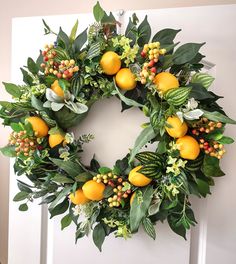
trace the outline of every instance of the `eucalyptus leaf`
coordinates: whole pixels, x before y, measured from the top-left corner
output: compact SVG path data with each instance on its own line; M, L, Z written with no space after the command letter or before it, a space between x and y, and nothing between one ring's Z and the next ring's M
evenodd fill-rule
M24 191L22 191L18 193L14 196L13 201L15 201L15 202L24 200L29 197L29 193Z
M68 214L64 216L61 220L61 230L62 230L70 225L72 221L72 218L70 214Z
M71 191L71 186L68 186L66 187L59 192L55 200L52 200L54 201L50 204L49 209L50 210L51 210L55 207L56 207L59 202L64 198L64 199L66 198L67 200L67 196Z
M27 211L28 210L28 206L25 202L23 205L22 203L19 207L19 211Z
M50 105L52 110L56 112L62 109L65 104L63 103L51 102L51 104ZM45 107L45 104L44 105Z
M42 101L41 101L33 95L32 94L31 101L31 105L36 109L39 111L43 111L44 109L44 105Z

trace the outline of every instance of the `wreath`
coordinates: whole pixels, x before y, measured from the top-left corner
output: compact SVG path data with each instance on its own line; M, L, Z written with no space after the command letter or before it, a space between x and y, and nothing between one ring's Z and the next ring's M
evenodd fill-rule
M116 33L120 25L111 12L108 16L98 2L93 9L95 22L77 36L78 20L74 25L69 36L60 28L59 33L55 33L43 19L45 34L54 34L56 38L53 44L46 45L35 62L31 57L27 61L27 66L21 68L24 84L19 85L4 83L5 89L14 98L13 102L0 101L0 117L4 120L3 124L12 128L8 145L0 149L3 154L14 158L14 170L17 175L27 177L23 182L21 176L17 181L20 192L15 195L14 201L22 201L18 209L26 212L29 203L40 197L40 204L47 204L51 218L64 213L61 223L62 230L74 222L76 229L76 241L91 232L96 246L100 251L105 238L112 233L117 237L129 238L142 227L150 237L156 239L155 227L156 222L166 220L173 231L185 238L187 230L196 223L189 199L191 194L205 198L210 192L210 187L214 185L214 178L225 175L218 164L225 151L224 145L233 143L233 139L224 135L225 125L236 123L226 115L222 108L217 102L221 97L209 90L214 78L208 74L201 72L203 55L198 51L205 43L188 43L176 48L179 43L174 43L174 38L180 30L167 28L156 33L150 41L151 28L146 15L141 24L135 14L130 18L124 35ZM93 139L93 135L81 135L77 140L69 129L80 124L96 101L114 96L121 101L122 112L132 107L139 108L150 121L142 125L143 130L136 140L132 149L111 168L100 165L94 155L89 164L83 164L81 160L83 145L88 143ZM147 142L155 145L155 151L142 151Z

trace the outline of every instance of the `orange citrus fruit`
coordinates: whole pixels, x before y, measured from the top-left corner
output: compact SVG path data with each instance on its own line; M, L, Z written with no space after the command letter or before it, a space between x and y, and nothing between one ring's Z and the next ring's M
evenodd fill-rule
M49 140L48 138L49 144L49 146L52 148L61 143L62 141L63 143L64 137L64 136L59 133L55 134L53 134L49 135Z
M171 137L176 138L182 137L187 133L188 127L186 123L181 121L177 116L170 116L169 118L168 116L167 123L172 127L168 127L166 126L165 128L167 132Z
M123 68L119 70L115 77L116 83L119 88L123 90L131 90L135 88L136 87L136 83L135 76L131 71L129 68Z
M56 94L61 97L64 97L64 91L63 90L60 86L58 80L55 80L51 86L51 88L55 94Z
M163 93L167 92L169 89L178 88L179 86L179 82L177 78L172 74L168 72L162 72L158 74L157 74L154 79L153 81L157 88L157 90Z
M98 201L102 199L103 199L103 193L105 189L105 185L101 182L99 183L93 180L89 180L83 185L82 189L84 193L85 196L89 199L93 201Z
M33 117L28 117L27 120L32 126L33 131L34 131L36 136L39 137L44 137L48 135L48 132L49 128L44 120L39 117L35 116L31 116Z
M143 167L141 165L136 167L130 171L128 179L129 179L130 183L131 183L135 186L142 187L148 185L152 180L144 175L144 174L137 172L139 170Z
M82 205L88 202L89 200L84 194L82 189L77 189L75 193L71 193L69 196L69 198L73 204L78 205Z
M197 158L200 152L200 147L197 141L197 140L190 136L186 135L177 139L176 143L178 146L180 152L180 156L185 159L194 160Z
M112 51L106 51L108 52L104 53L100 61L100 65L104 73L108 75L112 75L116 74L119 70L121 66L121 60L118 54Z

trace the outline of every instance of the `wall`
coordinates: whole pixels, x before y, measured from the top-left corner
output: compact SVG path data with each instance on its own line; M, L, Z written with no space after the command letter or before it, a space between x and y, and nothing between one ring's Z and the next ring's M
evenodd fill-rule
M10 81L10 69L11 47L11 21L12 17L27 16L36 16L58 14L67 14L89 12L96 1L83 1L71 2L63 0L52 1L42 0L41 1L29 0L19 1L9 0L3 3L3 0L0 0L1 7L0 14L0 37L1 41L0 58L0 84L3 81ZM110 10L127 9L125 10L134 9L148 9L155 8L174 7L204 5L227 4L236 3L236 0L178 0L180 1L172 0L168 0L160 2L155 0L140 1L130 0L131 1L120 0L116 2L107 0L101 0L100 2L105 9ZM1 155L0 158L1 177L0 188L0 264L7 264L7 244L8 210L8 195L9 173L9 160ZM1 134L0 141L0 147L8 142L7 141L8 129L4 129L2 125L0 125L0 130ZM3 89L2 85L0 85L1 89L0 100L10 99Z

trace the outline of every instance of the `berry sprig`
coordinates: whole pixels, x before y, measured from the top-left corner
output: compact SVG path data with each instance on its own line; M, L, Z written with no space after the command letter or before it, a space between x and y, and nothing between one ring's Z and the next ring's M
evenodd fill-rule
M223 124L220 122L216 122L210 121L206 118L202 118L198 123L196 123L194 127L191 132L192 132L192 134L197 136L201 134L199 133L206 133L208 134L212 132L216 129L222 128Z
M9 144L13 146L15 146L16 155L18 156L21 154L22 154L27 157L28 156L32 156L35 150L36 150L37 144L36 138L30 137L27 136L27 132L24 130L25 131L16 132L12 132L10 135L9 140Z
M113 189L113 195L107 199L108 203L109 203L109 207L119 207L124 199L128 198L129 194L131 194L131 187L129 183L111 172L110 172L106 174L97 174L97 175L93 177L93 180L99 183L101 183L101 182L112 187Z
M75 60L71 59L58 61L57 56L57 52L53 44L51 44L45 46L45 50L43 51L42 52L44 63L41 64L41 66L44 70L44 74L46 75L51 74L55 75L56 77L60 79L61 78L69 80L73 75L75 73L79 71L79 67L75 64Z
M142 84L146 84L149 80L151 82L153 81L157 71L157 69L155 66L155 65L158 61L160 55L164 55L166 52L166 50L164 49L160 49L160 44L159 42L155 42L153 43L145 44L143 50L141 51L141 55L142 57L147 59L147 60L143 65L142 69L140 73L141 82Z
M215 157L219 159L221 159L224 154L225 154L226 150L224 149L224 145L220 144L216 141L209 142L202 138L200 140L200 147L203 151L204 149L205 154L207 154L213 157Z

